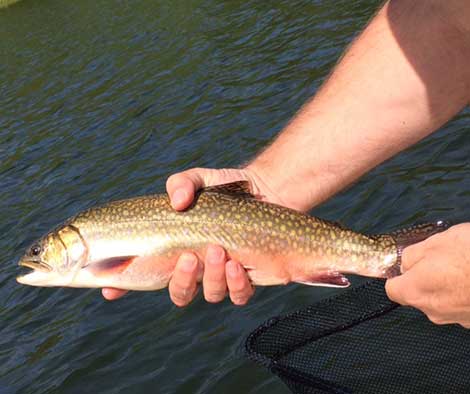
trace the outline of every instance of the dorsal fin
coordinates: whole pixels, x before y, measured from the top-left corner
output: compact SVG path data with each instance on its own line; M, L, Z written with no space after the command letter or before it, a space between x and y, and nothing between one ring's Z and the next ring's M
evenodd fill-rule
M207 187L201 190L201 192L208 193L216 193L239 197L248 198L255 198L251 191L249 181L239 181L215 186Z

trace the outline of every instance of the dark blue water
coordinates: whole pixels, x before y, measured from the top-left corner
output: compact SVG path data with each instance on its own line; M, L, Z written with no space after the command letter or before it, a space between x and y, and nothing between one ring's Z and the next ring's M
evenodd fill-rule
M211 306L199 298L190 306L181 310L172 305L166 291L132 294L115 303L104 302L98 290L32 288L18 285L14 278L19 272L15 263L29 243L77 211L107 200L163 191L167 175L192 166L228 167L242 164L268 143L320 84L345 47L374 12L380 1L200 1L185 2L140 0L132 1L91 1L25 0L0 12L0 234L0 393L266 393L289 393L277 379L243 359L242 344L247 334L264 320L276 314L291 311L330 295L334 291L300 286L260 288L249 305L241 309L226 302ZM340 221L362 231L381 232L415 222L439 218L465 219L470 195L468 112L463 113L433 136L371 172L350 189L315 210L316 215Z

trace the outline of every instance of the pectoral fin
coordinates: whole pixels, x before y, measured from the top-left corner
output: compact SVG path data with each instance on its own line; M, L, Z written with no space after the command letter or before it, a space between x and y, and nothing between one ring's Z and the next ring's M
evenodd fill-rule
M83 267L90 271L97 276L104 275L115 274L119 274L123 272L138 256L116 256L92 262L85 267Z

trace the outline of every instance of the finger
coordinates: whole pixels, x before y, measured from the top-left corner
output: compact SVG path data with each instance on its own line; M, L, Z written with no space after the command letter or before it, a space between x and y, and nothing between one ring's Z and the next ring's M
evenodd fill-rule
M222 301L225 297L227 289L225 270L226 255L225 251L222 247L214 245L209 245L206 252L203 282L204 297L209 302L214 303Z
M226 275L227 285L229 290L230 298L235 305L245 305L254 293L254 288L251 284L246 272L240 264L232 260L229 260L226 265Z
M173 208L177 210L182 210L188 207L192 203L196 191L206 186L214 184L214 179L216 184L220 176L217 175L223 170L221 170L202 168L193 168L173 175L168 178L166 185L167 189Z
M177 210L182 210L188 207L193 200L196 191L204 186L204 181L200 173L192 170L190 170L175 174L169 177L166 184L167 191L170 197L172 207Z
M404 249L402 253L401 268L401 272L404 273L411 269L415 264L421 261L424 257L425 246L423 242L408 246Z
M470 329L470 321L466 321L458 323L459 324L463 327L467 329Z
M180 307L188 305L194 298L197 292L198 258L192 253L183 253L178 260L172 277L169 283L169 289L170 297L174 304Z
M438 313L429 313L427 314L426 314L429 320L433 323L437 325L442 325L454 323L451 321L446 319Z
M119 289L111 288L103 288L102 291L102 295L106 300L111 301L118 299L124 296L129 291Z
M408 299L408 292L406 284L407 284L406 275L401 276L389 279L386 281L385 288L388 298L393 301L402 305L410 305Z
M193 168L173 175L168 178L166 185L173 209L180 210L186 209L192 203L196 191L204 187L242 180L248 180L249 178L244 171L237 169L220 169L198 168Z

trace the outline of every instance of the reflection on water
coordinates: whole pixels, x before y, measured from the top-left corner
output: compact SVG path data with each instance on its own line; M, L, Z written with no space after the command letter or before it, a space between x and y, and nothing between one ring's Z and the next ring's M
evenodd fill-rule
M233 166L244 162L269 141L308 97L312 95L347 44L372 13L380 1L284 1L272 2L203 0L187 2L137 0L133 2L86 1L72 2L25 0L0 12L0 75L0 184L1 188L0 291L0 393L242 393L287 393L287 389L268 373L244 361L241 346L247 333L267 318L314 302L334 291L300 286L260 288L250 305L240 309L227 302L211 306L199 299L186 309L173 307L165 292L135 293L116 303L105 302L96 290L41 289L18 286L13 278L19 273L15 263L27 244L77 211L104 201L163 190L167 175L190 166ZM361 231L380 232L417 221L439 218L463 219L466 213L466 197L470 196L468 114L464 113L442 131L370 173L354 187L315 210L315 214L344 222Z

